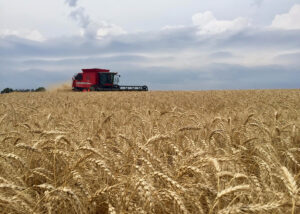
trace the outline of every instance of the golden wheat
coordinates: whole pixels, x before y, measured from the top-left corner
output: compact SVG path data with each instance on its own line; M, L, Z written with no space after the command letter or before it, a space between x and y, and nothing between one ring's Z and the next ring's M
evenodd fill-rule
M300 179L300 90L205 91L199 92L114 92L68 93L62 89L43 93L13 93L0 95L0 213L93 213L242 213L300 213L299 193Z

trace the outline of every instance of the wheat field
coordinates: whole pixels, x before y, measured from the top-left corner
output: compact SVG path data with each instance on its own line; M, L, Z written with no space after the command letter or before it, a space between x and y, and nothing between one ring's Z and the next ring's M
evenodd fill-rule
M98 92L82 93L70 92L14 93L0 95L0 213L175 213L223 214L236 213L300 213L300 90L249 90L243 91L158 92Z

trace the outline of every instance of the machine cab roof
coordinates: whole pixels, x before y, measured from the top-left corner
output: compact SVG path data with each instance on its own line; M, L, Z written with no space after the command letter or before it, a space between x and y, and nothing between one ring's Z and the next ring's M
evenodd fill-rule
M81 70L85 73L94 72L109 72L110 70L105 69L93 68L91 69L83 69Z

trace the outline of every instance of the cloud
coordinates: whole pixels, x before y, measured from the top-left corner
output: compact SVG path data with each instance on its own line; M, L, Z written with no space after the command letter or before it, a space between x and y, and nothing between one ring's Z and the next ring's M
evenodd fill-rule
M127 33L124 29L119 26L114 24L110 24L104 21L102 21L99 25L97 32L97 37L98 39L102 39L104 37L109 36L113 36L122 35Z
M80 35L89 39L100 39L98 40L108 37L123 35L127 33L124 29L119 26L114 24L110 24L104 21L100 21L102 22L91 22L86 26L80 30Z
M232 50L242 50L246 51L244 54L255 52L257 56L263 52L267 52L273 54L286 50L300 49L300 30L291 31L287 31L279 29L270 30L266 29L247 29L249 30L242 31L238 33L228 36L220 36L217 46L221 46L224 48L229 48ZM260 51L258 54L258 49Z
M76 23L78 23L80 27L85 28L83 29L87 28L90 23L91 23L89 15L88 16L85 12L85 9L81 7L79 8L78 8L74 10L70 13L70 17L76 21L78 22Z
M71 7L76 7L77 5L77 1L79 0L65 0L65 3L69 5Z
M251 0L253 1L252 4L259 7L260 6L261 6L264 0Z
M225 59L234 57L234 56L231 52L225 51L217 51L219 52L215 52L211 54L210 53L210 57L214 58L215 59Z
M300 50L299 52L295 52L289 53L280 54L274 57L274 61L276 60L278 62L290 65L290 66L294 65L296 66L300 66L300 60L299 62L300 56Z
M214 34L218 34L226 32L235 32L240 31L248 27L250 24L249 20L245 18L241 17L239 17L233 20L217 20L214 16L212 12L208 11L207 11L203 13L198 13L194 15L193 15L192 19L193 23L198 29L198 33L199 35Z
M187 26L181 25L167 25L163 27L162 30L173 30L185 28Z
M274 28L283 29L287 30L300 29L300 4L297 4L293 6L288 13L276 15L272 22L271 27Z
M70 17L77 22L80 27L81 27L81 31L80 32L81 36L86 37L90 39L103 39L104 37L121 35L123 34L127 34L125 30L119 26L114 24L110 24L105 21L99 21L91 20L90 16L86 13L84 8L80 7L75 9L70 13Z
M34 41L42 42L46 40L44 36L37 30L15 30L7 29L4 29L0 30L0 38L3 37L1 38L12 36L18 37Z

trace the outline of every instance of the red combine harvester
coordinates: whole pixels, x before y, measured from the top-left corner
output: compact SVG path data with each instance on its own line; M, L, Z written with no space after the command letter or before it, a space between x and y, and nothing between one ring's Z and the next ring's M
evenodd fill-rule
M148 87L146 85L142 86L124 86L118 85L120 75L119 75L115 72L110 72L110 70L95 68L91 69L82 69L82 73L77 73L73 78L72 85L72 89L75 91L148 91Z

